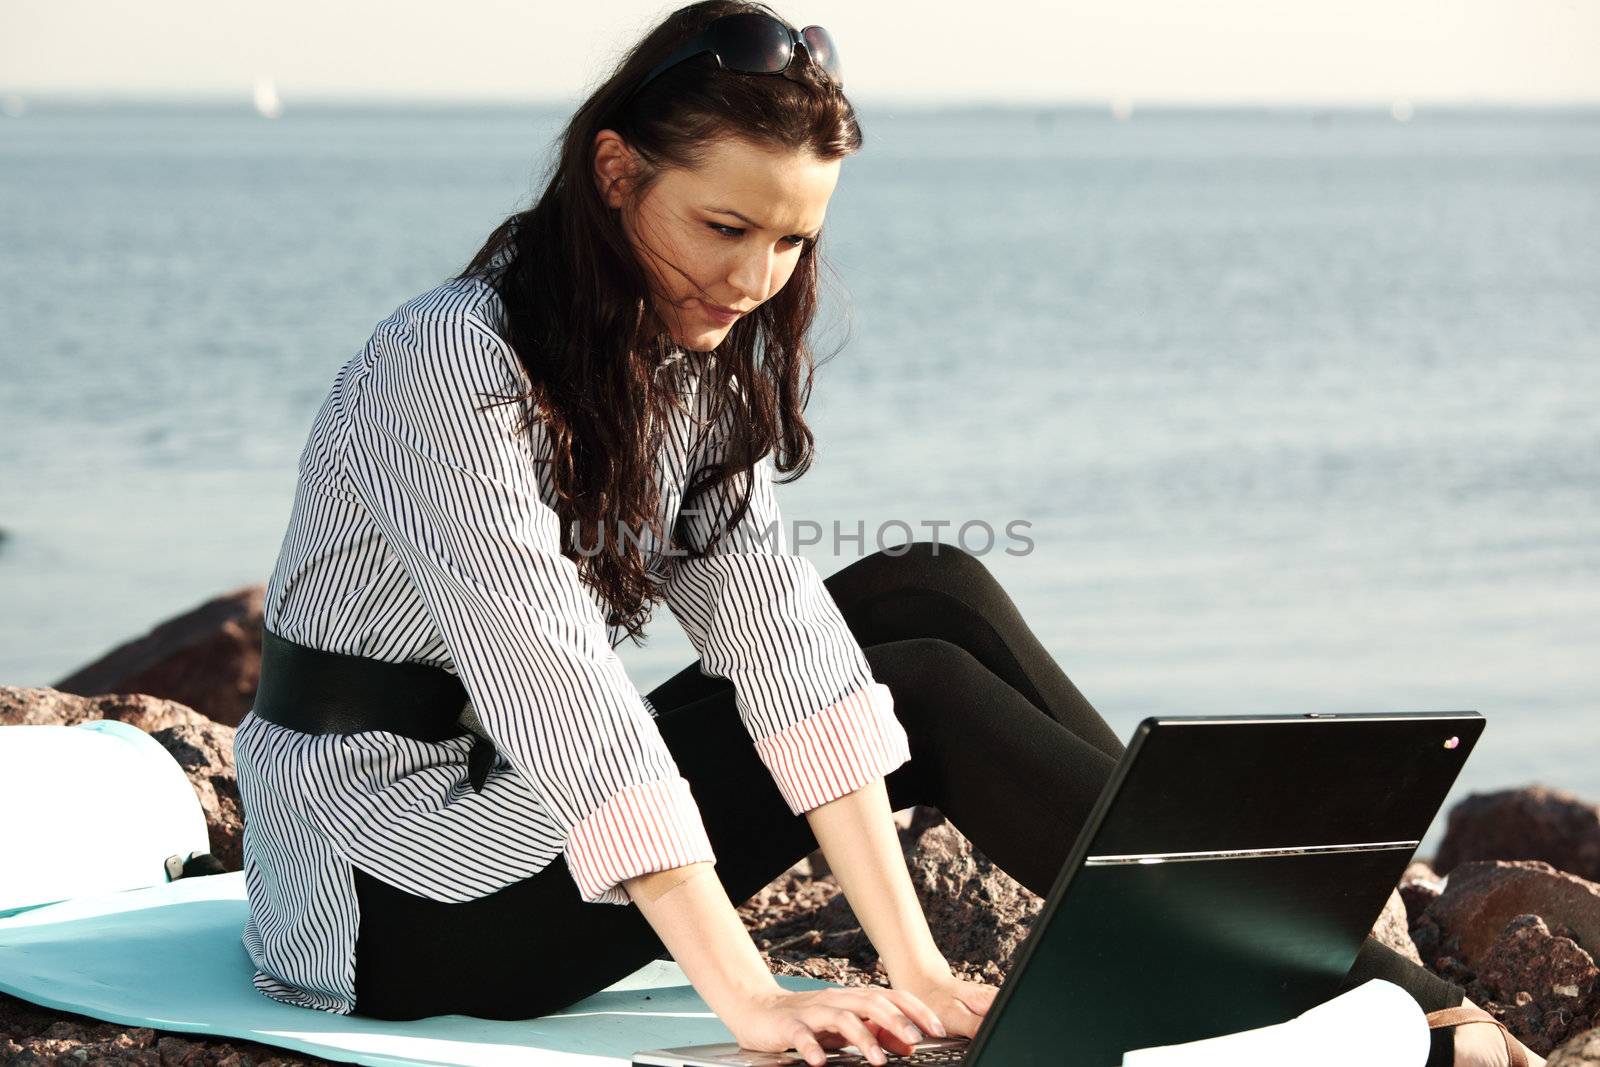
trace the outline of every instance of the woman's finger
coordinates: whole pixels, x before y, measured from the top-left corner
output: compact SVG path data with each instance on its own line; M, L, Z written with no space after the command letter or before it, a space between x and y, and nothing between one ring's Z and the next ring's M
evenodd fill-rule
M870 1061L875 1055L883 1055L882 1050L872 1031L856 1012L849 1008L830 1007L826 1010L830 1016L829 1023L836 1031L849 1039L849 1043L855 1045Z
M915 1044L918 1038L914 1030L915 1024L892 998L885 995L881 987L862 988L861 995L863 1006L861 1010L880 1026L885 1032L895 1037L898 1043L910 1046Z
M826 1062L827 1052L809 1026L797 1020L796 1025L790 1036L791 1045L812 1067L820 1067Z
M901 1008L926 1035L938 1037L943 1035L944 1026L937 1013L918 997L906 990L890 988L884 993L898 1003Z
M888 1051L900 1056L910 1055L916 1048L917 1042L903 1037L895 1031L882 1026L874 1020L869 1020L867 1024L875 1039Z

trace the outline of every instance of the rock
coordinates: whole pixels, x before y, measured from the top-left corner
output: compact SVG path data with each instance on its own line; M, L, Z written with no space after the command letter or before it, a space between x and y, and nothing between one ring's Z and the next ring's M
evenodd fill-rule
M1407 867L1401 878L1402 883L1413 880L1441 881L1440 877L1430 861L1418 859L1412 861Z
M1470 968L1476 967L1513 918L1527 914L1540 916L1553 925L1559 923L1570 929L1577 944L1592 953L1600 949L1600 885L1556 869L1540 861L1493 861L1461 863L1450 872L1443 893L1427 907L1412 934L1426 961L1432 953L1446 952Z
M8 1065L108 1064L165 1067L169 1064L202 1065L206 1067L292 1067L331 1064L330 1061L279 1048L236 1039L167 1034L147 1028L131 1028L42 1008L0 993L0 1063Z
M100 719L124 720L148 733L174 756L192 783L207 822L211 851L228 870L241 870L243 817L236 782L233 754L234 727L215 722L192 709L172 701L141 694L82 697L53 689L0 686L0 725L68 725Z
M1443 882L1428 863L1414 862L1406 870L1402 876L1398 891L1404 903L1408 928L1414 926L1424 911L1442 892Z
M1468 997L1480 1005L1506 1005L1501 1018L1526 1045L1543 1055L1570 1038L1591 1028L1600 1016L1600 972L1593 957L1570 938L1570 931L1558 924L1553 928L1537 915L1529 914L1513 917L1478 965L1476 979L1467 985Z
M1009 971L1015 953L1027 936L1044 902L997 867L952 825L942 820L923 830L917 838L909 862L912 881L938 948L953 967L960 963L969 977L998 985Z
M1563 926L1557 925L1554 932L1539 915L1523 914L1512 919L1477 966L1477 979L1488 997L1502 1001L1514 1001L1519 991L1531 991L1535 997L1550 992L1567 999L1568 1006L1592 992L1600 975L1593 957L1576 943Z
M221 595L184 614L161 623L145 635L125 643L56 683L53 688L65 693L86 696L140 693L173 701L197 710L215 722L236 726L252 706L259 681L264 585L256 584Z
M927 805L917 805L896 814L896 824L901 830L901 844L903 853L909 861L912 857L924 833L931 828L949 825L937 808Z
M1600 1028L1595 1028L1570 1039L1551 1053L1547 1061L1547 1067L1600 1067Z
M1589 803L1570 793L1540 786L1471 795L1451 808L1444 838L1435 861L1435 869L1445 874L1461 863L1478 860L1540 860L1558 869L1600 883L1600 805Z
M195 789L207 822L211 852L228 871L242 870L242 844L243 814L237 786L233 750L234 728L202 718L200 722L183 722L153 734L183 768Z
M1420 965L1422 960L1410 935L1407 907L1398 889L1392 891L1389 899L1370 933L1373 938Z
M980 854L936 809L919 806L896 815L912 881L936 943L955 973L964 979L1000 985L1043 902ZM773 974L802 974L848 985L883 982L882 964L833 878L807 879L800 872L815 860L814 855L786 872L739 909Z

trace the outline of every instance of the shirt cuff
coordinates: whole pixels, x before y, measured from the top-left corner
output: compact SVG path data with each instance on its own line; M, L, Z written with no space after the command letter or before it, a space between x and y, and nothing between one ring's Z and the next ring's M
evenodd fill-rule
M621 882L640 874L669 869L699 861L715 862L715 856L687 780L680 776L637 783L618 791L571 829L565 849L568 866L584 902L626 905L632 902Z
M798 815L854 791L911 759L907 734L893 711L893 695L885 684L875 681L858 688L839 701L770 736L756 741L755 747L793 813Z

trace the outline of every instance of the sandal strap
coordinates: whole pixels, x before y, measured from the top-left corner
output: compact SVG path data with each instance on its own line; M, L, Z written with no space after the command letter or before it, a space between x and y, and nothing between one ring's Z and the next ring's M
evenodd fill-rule
M1504 1025L1492 1015L1481 1007L1462 1005L1429 1012L1426 1015L1430 1029L1455 1026L1471 1022L1489 1022Z
M1515 1038L1507 1025L1482 1008L1463 1005L1425 1013L1430 1030L1475 1022L1489 1022L1499 1027L1506 1045L1510 1067L1528 1067L1528 1061L1522 1045Z

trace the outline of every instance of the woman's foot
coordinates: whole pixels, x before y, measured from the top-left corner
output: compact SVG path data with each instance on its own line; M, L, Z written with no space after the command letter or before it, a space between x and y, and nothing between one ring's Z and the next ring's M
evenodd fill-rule
M1470 1022L1457 1025L1454 1029L1455 1067L1509 1067L1510 1060L1506 1040L1517 1041L1495 1024L1487 1022ZM1545 1067L1546 1060L1519 1043L1527 1059L1528 1067ZM1478 1007L1467 998L1462 1006Z

